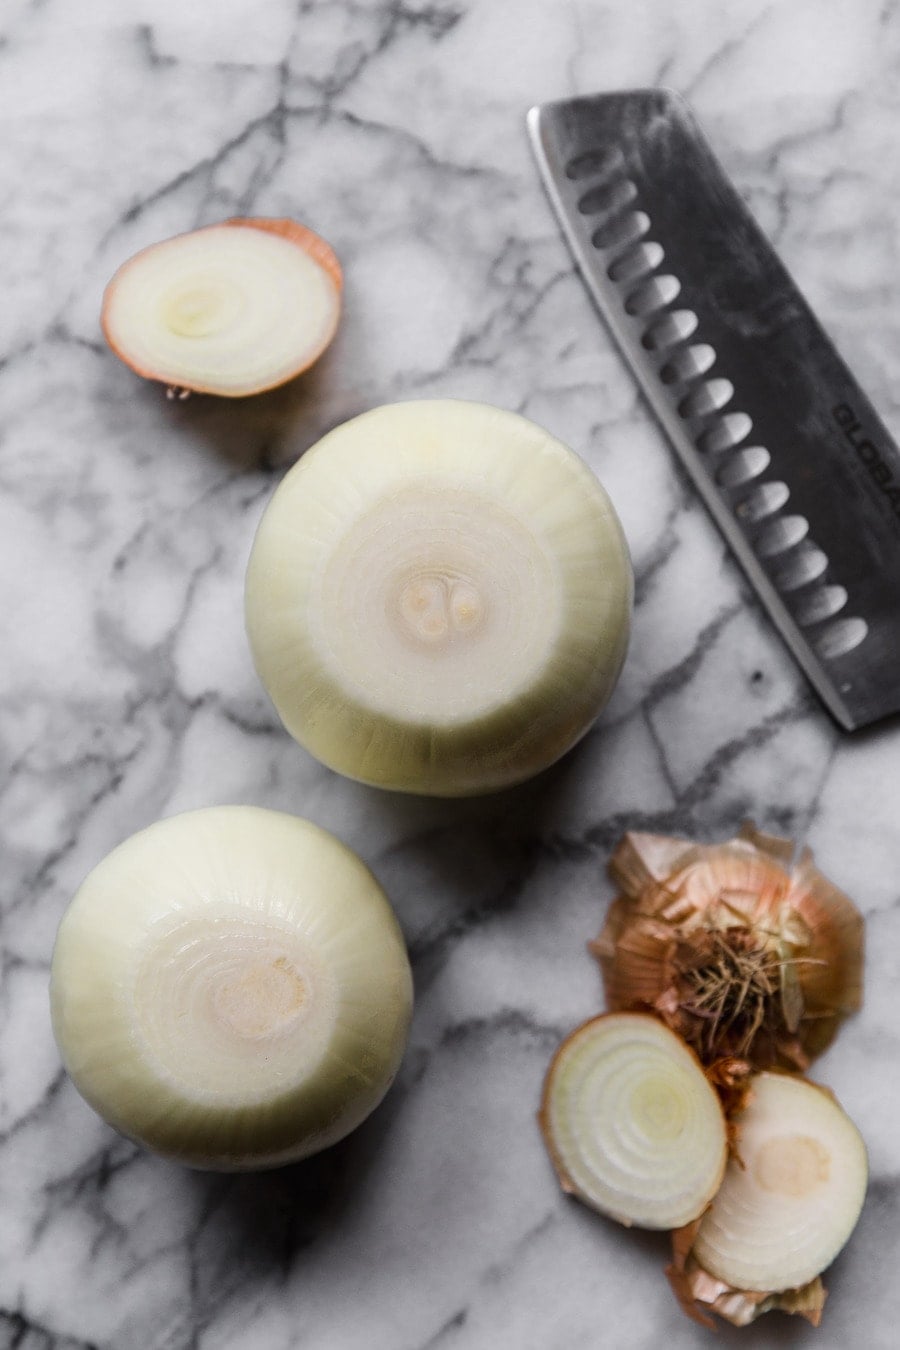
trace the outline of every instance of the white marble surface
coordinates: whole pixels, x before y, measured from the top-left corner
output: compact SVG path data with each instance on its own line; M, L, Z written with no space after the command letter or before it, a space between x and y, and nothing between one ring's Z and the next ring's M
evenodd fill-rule
M645 409L576 279L529 157L522 118L530 103L569 94L665 82L687 94L721 155L894 432L900 432L900 118L900 7L895 0L571 0L219 0L215 5L171 0L6 0L0 9L0 514L3 785L3 896L0 1052L0 1346L28 1350L649 1350L706 1345L709 1335L681 1318L660 1272L665 1244L618 1230L558 1194L533 1119L545 1062L561 1035L600 1006L599 978L585 951L611 893L603 871L610 846L628 826L724 837L746 816L809 841L823 867L868 914L867 1006L818 1068L862 1127L872 1156L871 1192L857 1236L834 1270L822 1329L777 1317L719 1344L892 1347L900 1314L898 1194L900 903L898 728L847 737L833 727L765 621ZM460 804L398 798L337 779L289 742L255 679L242 629L241 584L253 528L284 468L327 427L378 402L424 395L473 397L521 410L587 457L616 501L634 554L638 598L632 648L616 697L592 735L554 771L515 793ZM55 925L80 878L120 838L162 814L217 801L248 801L303 813L332 829L366 858L393 897L412 951L419 995L407 1060L390 1098L352 1140L305 1166L251 1178L194 1174L146 1155L97 1121L62 1074L49 1029L46 982ZM112 358L98 335L99 295L114 266L144 243L235 213L298 216L331 240L346 266L348 306L338 342L316 371L285 390L238 406L202 399L171 405Z

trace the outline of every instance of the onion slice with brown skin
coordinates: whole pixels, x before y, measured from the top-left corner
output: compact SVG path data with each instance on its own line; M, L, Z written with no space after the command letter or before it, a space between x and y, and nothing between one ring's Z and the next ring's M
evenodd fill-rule
M560 1045L546 1077L539 1119L544 1139L563 1189L597 1211L624 1224L662 1230L687 1224L704 1210L717 1191L725 1169L727 1152L726 1129L722 1108L694 1053L657 1018L646 1013L602 1014L579 1027Z
M276 387L302 373L321 355L335 334L341 311L342 273L338 259L328 244L310 229L290 219L235 218L159 242L136 254L118 269L105 291L100 322L112 351L139 375L177 389L239 398Z
M621 893L610 908L603 930L590 947L601 968L609 1008L652 1008L710 1064L722 1057L744 1057L756 1068L780 1067L801 1070L831 1042L843 1018L860 1007L862 994L863 918L851 900L817 870L807 850L792 864L794 848L789 841L761 833L748 823L734 839L718 845L699 845L683 839L635 833L627 834L614 852L608 868Z
M731 1159L720 1188L707 1211L698 1220L674 1235L674 1260L667 1273L682 1306L695 1318L708 1323L707 1309L740 1326L773 1308L800 1313L817 1325L826 1294L819 1277L847 1242L859 1217L865 1194L868 1172L866 1150L859 1132L829 1091L798 1076L766 1072L753 1077L748 1104L737 1118L739 1154Z

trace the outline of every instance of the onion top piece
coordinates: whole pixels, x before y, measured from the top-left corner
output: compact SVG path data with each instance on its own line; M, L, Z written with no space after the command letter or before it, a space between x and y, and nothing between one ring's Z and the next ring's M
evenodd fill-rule
M749 1103L738 1119L738 1158L730 1162L722 1185L699 1227L690 1255L703 1270L736 1289L755 1291L798 1289L811 1281L831 1263L851 1235L861 1211L867 1184L867 1152L858 1130L830 1093L800 1077L764 1072L753 1078Z
M523 781L557 759L588 729L615 685L626 652L633 581L626 546L612 503L591 471L573 452L527 419L487 405L453 400L425 400L380 407L337 427L302 457L279 486L260 524L247 571L246 622L257 669L288 731L319 760L347 776L395 790L450 796L489 791Z
M297 817L251 807L215 807L165 819L129 838L105 858L86 879L63 917L52 959L51 1000L54 1030L66 1068L82 1095L113 1127L162 1154L197 1167L229 1170L273 1166L312 1154L344 1137L376 1107L393 1079L404 1049L412 1001L410 968L400 930L385 895L362 862L330 834Z
M863 918L853 902L819 872L808 849L795 860L792 842L760 832L747 823L736 838L714 846L637 832L624 835L608 867L621 892L610 908L601 934L590 946L601 967L608 1005L611 1009L652 1008L711 1065L724 1056L744 1057L755 1068L803 1068L832 1041L843 1019L861 1005L863 965Z
M611 1013L596 1017L573 1032L558 1050L546 1078L539 1120L545 1141L563 1187L593 1209L626 1225L636 1224L649 1229L671 1229L688 1223L702 1212L718 1190L727 1162L726 1124L719 1100L692 1051L656 1017L637 1013Z
M283 219L236 219L175 237L144 249L121 266L109 283L104 296L101 321L105 337L116 354L138 374L176 388L237 398L279 386L308 368L332 341L340 316L342 275L338 260L324 240L302 225Z

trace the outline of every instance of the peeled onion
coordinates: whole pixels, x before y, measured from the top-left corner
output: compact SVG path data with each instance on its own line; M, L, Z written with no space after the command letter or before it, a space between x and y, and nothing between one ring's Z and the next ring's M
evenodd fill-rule
M273 1166L307 1156L339 1140L359 1124L382 1099L400 1064L409 1024L412 994L410 969L400 930L386 897L365 865L333 836L306 821L274 811L241 806L207 808L160 821L123 842L92 871L72 901L60 925L52 962L51 997L54 1030L66 1068L80 1093L111 1125L155 1151L196 1167L231 1169Z
M630 621L631 571L622 532L608 496L585 464L561 443L523 417L481 404L437 399L377 408L339 427L306 452L278 487L260 525L249 562L246 590L247 627L258 672L290 734L326 765L357 780L404 791L451 796L488 791L521 781L554 762L583 735L611 694L625 656Z

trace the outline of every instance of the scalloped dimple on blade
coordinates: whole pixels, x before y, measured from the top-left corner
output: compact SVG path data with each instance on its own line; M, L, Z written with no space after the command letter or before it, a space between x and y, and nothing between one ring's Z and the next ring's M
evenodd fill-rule
M900 710L900 452L717 161L683 100L666 90L654 89L573 99L534 107L527 117L531 141L551 203L589 291L688 473L789 648L836 721L849 731Z

